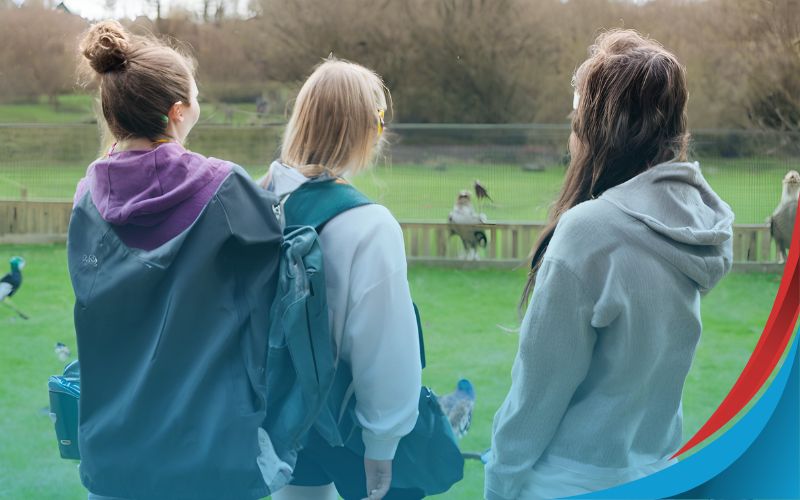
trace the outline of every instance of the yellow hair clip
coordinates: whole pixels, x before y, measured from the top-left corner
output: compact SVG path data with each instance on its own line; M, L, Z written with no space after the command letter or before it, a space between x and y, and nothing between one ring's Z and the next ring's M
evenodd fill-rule
M384 120L385 112L383 109L379 109L378 112L378 118L379 116L378 125L378 136L382 135L385 125Z

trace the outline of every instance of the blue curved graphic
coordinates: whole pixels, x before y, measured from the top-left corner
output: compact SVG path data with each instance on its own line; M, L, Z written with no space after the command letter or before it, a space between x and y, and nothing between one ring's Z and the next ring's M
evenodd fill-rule
M800 336L795 335L790 352L772 383L757 403L730 429L694 455L666 469L647 477L612 488L573 497L583 499L664 498L699 498L712 496L732 498L753 497L772 497L797 498L800 494L797 474L798 452L798 379L798 343ZM794 469L780 477L775 472L793 465Z

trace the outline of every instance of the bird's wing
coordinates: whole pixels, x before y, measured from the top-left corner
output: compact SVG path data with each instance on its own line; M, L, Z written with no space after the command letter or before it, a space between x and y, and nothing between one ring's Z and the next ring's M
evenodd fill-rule
M9 283L5 282L0 282L0 301L1 301L11 294L10 293L13 291L13 286Z
M450 393L439 397L438 401L443 413L447 416L455 403L456 398L455 393Z
M474 184L475 193L478 198L484 198L484 197L490 200L491 201L493 201L485 187L477 181Z
M449 236L458 235L457 228L457 224L454 222L453 211L451 211L448 217L448 226L450 230L450 232Z
M469 429L471 425L471 420L474 402L465 398L459 398L450 410L448 417L452 428L455 435L459 438L463 437Z
M792 232L797 210L797 205L790 202L778 207L770 220L770 231L773 238L788 248L790 244Z

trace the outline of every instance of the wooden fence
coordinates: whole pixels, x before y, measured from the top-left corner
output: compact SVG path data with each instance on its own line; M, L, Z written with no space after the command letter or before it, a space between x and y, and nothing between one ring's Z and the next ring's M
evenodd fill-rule
M481 260L477 261L464 260L465 254L460 238L451 234L447 223L435 223L420 221L405 221L400 223L403 229L407 255L409 262L460 267L516 267L524 264L530 250L544 225L539 223L499 222L479 226L487 236L487 248L480 252ZM778 263L777 255L774 243L770 237L769 226L765 224L743 224L734 226L734 270L748 272L782 272L783 265Z
M72 207L71 202L33 201L8 201L0 200L0 243L41 243L65 241Z
M525 260L543 225L539 223L499 222L480 226L487 236L487 248L480 250L480 261L466 260L462 244L459 238L451 234L447 224L424 221L402 221L401 225L403 230L407 256L410 263L417 263L459 267L496 267L511 268L525 265ZM65 241L71 209L71 202L33 201L0 201L0 243L40 243ZM774 244L771 240L768 226L764 224L736 225L734 229L734 269L739 271L762 272L780 272L783 266L778 263Z

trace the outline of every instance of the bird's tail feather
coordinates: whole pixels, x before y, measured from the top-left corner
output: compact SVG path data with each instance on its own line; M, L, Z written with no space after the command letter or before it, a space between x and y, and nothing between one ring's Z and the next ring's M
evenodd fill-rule
M484 248L488 247L487 246L487 237L484 231L480 230L476 230L474 234L478 242L478 245Z
M12 304L10 298L6 297L1 303L5 305L11 309L18 315L23 319L27 320L30 318L29 317Z

